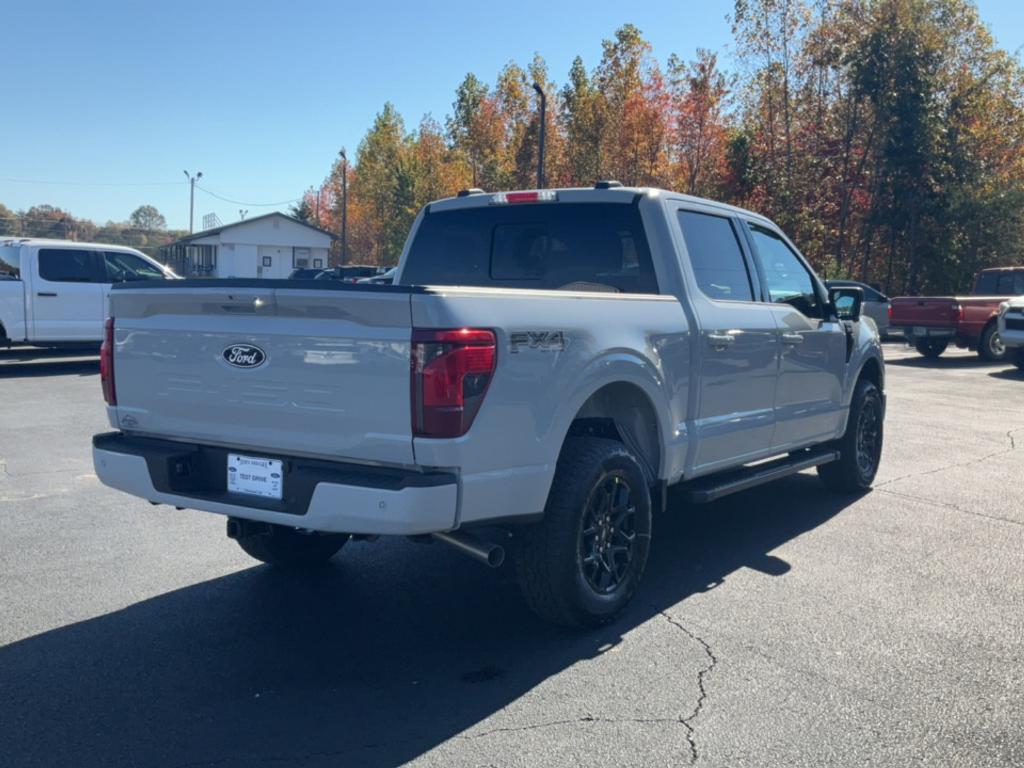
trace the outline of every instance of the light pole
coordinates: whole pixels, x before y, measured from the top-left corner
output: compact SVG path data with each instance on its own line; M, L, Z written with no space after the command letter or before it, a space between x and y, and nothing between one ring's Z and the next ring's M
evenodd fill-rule
M342 163L342 207L341 230L341 265L344 266L347 262L347 156L344 147L340 152L340 156Z
M537 176L537 188L542 190L545 186L544 170L545 154L546 112L546 96L542 88L539 83L534 82L532 87L539 97L540 107L539 146Z
M194 220L194 193L196 181L203 176L201 171L192 177L186 169L183 172L190 183L190 234L194 232L194 228L193 224Z

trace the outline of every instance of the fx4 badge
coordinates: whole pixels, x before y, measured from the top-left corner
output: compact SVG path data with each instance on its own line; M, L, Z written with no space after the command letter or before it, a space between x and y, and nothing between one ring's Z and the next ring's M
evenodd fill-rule
M563 331L519 331L509 333L509 343L511 353L517 353L525 349L533 349L545 351L562 351L565 347L565 335Z

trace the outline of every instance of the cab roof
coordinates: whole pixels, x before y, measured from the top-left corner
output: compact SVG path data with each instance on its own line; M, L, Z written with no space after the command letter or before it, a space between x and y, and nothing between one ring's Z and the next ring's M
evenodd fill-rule
M430 203L427 207L428 212L453 210L509 203L516 204L506 199L514 196L535 194L555 196L553 200L540 198L535 201L517 201L528 203L532 202L541 203L571 202L584 203L611 202L629 204L641 198L668 199L721 209L723 213L750 218L770 223L765 216L730 204L653 187L637 187L613 186L608 188L584 187L575 187L538 190L522 190L491 192L484 192L480 190L468 190L455 197L446 198Z
M40 238L9 236L0 236L0 246L26 245L94 249L118 249L139 253L138 249L131 246L120 244L108 244L47 238Z

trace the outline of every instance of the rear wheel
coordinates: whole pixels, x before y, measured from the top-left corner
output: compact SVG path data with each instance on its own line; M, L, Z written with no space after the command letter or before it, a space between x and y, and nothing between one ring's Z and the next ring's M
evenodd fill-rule
M978 352L979 356L984 360L991 362L998 362L1004 360L1007 354L1007 350L998 333L998 329L995 323L990 323L984 330L979 341Z
M936 359L945 351L948 346L948 341L941 339L919 339L914 341L914 346L918 353L929 359Z
M835 445L840 453L840 459L818 466L818 475L828 489L841 493L858 493L870 488L878 469L883 444L884 418L881 394L875 384L866 380L860 380L857 385L852 400L845 433Z
M589 437L569 437L562 451L542 522L523 531L515 551L515 565L521 590L528 605L539 616L554 623L570 626L594 626L611 621L633 596L646 566L651 534L651 499L646 477L637 459L618 441Z
M285 568L297 568L315 566L326 562L338 552L350 537L346 534L330 534L302 531L284 526L268 524L243 524L236 539L240 547L250 556L265 563Z

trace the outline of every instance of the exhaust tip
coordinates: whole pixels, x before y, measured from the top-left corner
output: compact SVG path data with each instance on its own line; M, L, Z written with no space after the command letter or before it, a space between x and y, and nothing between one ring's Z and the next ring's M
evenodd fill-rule
M505 551L503 547L499 545L493 545L489 552L487 554L486 564L493 568L498 568L505 562Z

